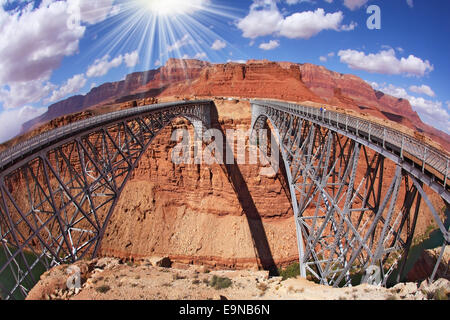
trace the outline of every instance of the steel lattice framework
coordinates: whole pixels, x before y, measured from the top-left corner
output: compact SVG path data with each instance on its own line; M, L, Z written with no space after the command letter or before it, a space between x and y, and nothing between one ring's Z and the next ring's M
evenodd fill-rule
M15 280L7 287L0 287L6 299L26 296L27 292L37 281L34 270L39 269L48 269L57 264L73 262L86 256L95 256L97 252L108 222L127 180L156 135L176 118L181 117L188 119L194 126L196 132L210 126L210 112L212 104L210 101L197 101L162 104L119 111L81 121L48 132L17 145L0 155L0 245L5 257L5 261L0 261L0 278L8 273Z
M336 112L324 111L316 108L280 102L252 100L252 128L256 130L266 128L269 122L278 140L287 175L295 219L302 276L311 276L320 283L335 286L350 286L353 274L366 272L362 281L385 285L393 271L397 269L396 282L402 278L420 209L420 204L424 202L433 215L444 239L442 250L431 277L434 278L446 246L450 239L449 233L430 199L430 193L437 192L445 204L445 213L448 219L450 194L448 185L449 159L447 155L411 137L393 129L359 118ZM387 161L392 162L390 168L385 165ZM378 272L379 277L371 272Z
M302 276L310 274L322 283L330 285L350 285L352 272L378 266L381 270L381 284L385 284L392 271L399 265L399 280L404 267L422 202L426 203L445 239L439 261L449 240L449 233L426 192L436 192L443 200L448 212L450 196L448 181L449 161L447 156L429 146L389 128L353 117L333 112L321 113L315 108L270 101L252 101L253 129L263 128L270 122L278 139L286 170L295 218ZM162 104L119 111L81 121L50 131L19 144L0 154L0 244L6 260L0 262L0 278L6 274L12 275L13 282L0 287L5 298L23 297L37 281L34 271L96 255L108 222L127 180L156 135L176 118L183 117L193 123L196 132L211 126L212 101L194 101ZM394 162L396 169L385 173L385 160ZM438 262L432 276L437 272Z

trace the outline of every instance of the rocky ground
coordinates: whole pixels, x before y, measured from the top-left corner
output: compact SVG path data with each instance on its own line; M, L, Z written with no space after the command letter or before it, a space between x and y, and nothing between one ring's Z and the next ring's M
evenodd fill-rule
M292 278L284 280L280 277L269 277L268 272L247 270L231 271L217 270L211 271L203 266L186 265L173 263L167 258L159 258L155 257L143 259L134 263L122 261L114 258L103 258L90 261L80 261L71 266L65 265L56 267L42 275L41 280L31 291L26 299L31 300L159 300L172 299L195 300L233 300L237 299L254 300L260 299L275 300L424 300L432 299L447 300L450 296L450 281L442 278L431 284L424 280L421 284L413 283L401 283L389 289L365 284L349 288L332 288L316 284L307 280L299 278ZM68 279L77 280L72 276L74 270L80 270L81 288L67 289Z

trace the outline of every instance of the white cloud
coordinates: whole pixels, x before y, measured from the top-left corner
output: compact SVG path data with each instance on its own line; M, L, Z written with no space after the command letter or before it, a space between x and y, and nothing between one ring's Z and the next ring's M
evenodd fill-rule
M193 40L191 39L190 38L188 34L187 34L183 36L183 38L176 41L171 45L170 44L167 48L167 51L170 52L177 50L181 49L180 48L185 46L189 44L193 44Z
M319 8L314 11L308 11L298 12L285 17L279 11L275 1L271 0L257 0L251 5L249 14L238 22L237 27L242 30L244 37L253 39L262 36L273 35L286 37L292 39L297 38L308 39L325 30L346 31L353 30L357 25L353 22L349 25L341 25L344 17L341 11L333 13L325 13L324 9Z
M410 86L409 89L410 91L419 94L423 94L427 95L431 97L434 97L435 95L434 91L428 86L426 85L417 86L413 85L414 86Z
M354 30L357 26L358 25L357 23L352 21L349 25L342 25L341 28L342 31L350 31Z
M220 50L225 48L226 47L226 43L225 42L218 39L219 40L217 40L212 44L211 49L216 50Z
M51 97L46 101L49 102L55 102L60 100L73 93L75 93L82 89L86 84L87 80L84 75L85 74L78 74L69 79L69 80L57 90L53 92Z
M320 8L315 11L307 11L299 13L295 13L281 21L281 25L279 31L280 35L290 38L299 38L308 39L313 36L324 30L332 30L339 31L343 16L342 12L327 13L322 9Z
M79 6L81 20L90 24L95 24L105 20L109 16L117 13L117 6L113 5L114 0L69 0L74 3L75 9Z
M48 80L53 70L57 68L65 56L70 56L77 52L80 38L84 35L85 27L78 23L68 24L70 16L67 2L59 1L55 2L43 1L38 8L33 10L34 3L27 4L22 11L5 11L1 5L0 8L0 86L17 82L31 81L41 79Z
M280 22L284 19L282 15L277 8L276 3L270 0L260 0L254 2L250 7L250 11L248 15L238 22L237 27L243 31L243 36L247 38L251 38L253 39L262 36L270 35L278 31Z
M109 71L111 69L117 67L121 65L123 61L123 57L124 56L120 55L112 60L110 60L110 56L106 54L103 58L95 60L95 61L92 65L88 67L88 69L86 73L87 77L91 78L92 77L100 77L106 75Z
M321 62L327 62L329 58L333 58L335 55L335 53L333 52L328 53L326 56L320 56L319 59Z
M370 83L375 90L378 90L395 97L405 99L409 101L413 109L413 110L417 111L420 117L424 122L449 134L450 134L450 115L448 111L444 107L442 101L434 101L425 99L421 97L412 96L407 93L406 89L389 84L379 84L374 82Z
M396 56L395 50L391 49L387 50L383 50L375 54L365 54L364 52L349 49L339 51L338 54L340 61L347 64L352 69L362 70L373 73L390 74L404 74L409 75L422 76L434 70L434 68L428 60L423 61L422 59L418 58L413 55L409 55L407 59L403 57L399 59Z
M373 82L371 83L370 83L374 89L378 90L395 97L405 99L409 99L410 97L407 92L405 88L395 86L391 84L387 85L386 83L381 84L375 83L377 82Z
M0 124L1 122L0 131L0 143L4 142L14 137L19 134L21 130L22 124L44 113L48 108L34 108L29 106L25 106L21 108L7 110L0 112Z
M292 5L305 2L310 3L314 3L313 0L285 0L288 5ZM325 0L328 2L331 0Z
M265 43L261 43L259 47L260 49L267 50L272 50L278 47L279 47L280 44L278 40L270 40L269 42Z
M344 6L345 6L351 10L355 10L358 9L364 5L369 1L367 0L344 0Z
M442 102L438 101L433 101L425 99L421 97L411 97L407 100L409 100L414 109L418 112L424 122L441 130L450 135L450 115L448 111L444 108Z
M0 88L0 100L3 104L4 108L8 109L15 108L22 106L26 104L38 102L50 94L54 90L56 86L45 80L39 79L35 80L20 82L14 82L3 88Z
M205 59L207 58L207 54L204 52L198 52L200 53L196 53L194 57L194 59Z
M27 3L19 9L5 11L3 4L8 2L4 0L0 2L0 45L0 100L5 108L15 108L40 101L51 93L57 87L49 82L53 70L59 67L64 57L76 54L79 48L79 41L84 35L86 27L82 25L83 22L93 24L104 20L110 14L114 0L73 0L61 1L43 0L35 9L36 1L22 0ZM68 89L67 83L54 93L56 97Z
M237 60L233 60L229 59L228 58L227 63L234 63L245 64L246 62L246 60L241 60L243 59Z
M139 56L137 51L134 51L130 53L126 53L124 56L124 60L127 67L132 68L130 67L135 67L139 60Z
M202 60L200 59L205 59L207 58L207 54L204 52L200 52L196 53L194 56L190 56L187 54L185 54L180 58L185 59L197 59Z
M414 6L413 0L406 0L407 3L409 7L413 8Z

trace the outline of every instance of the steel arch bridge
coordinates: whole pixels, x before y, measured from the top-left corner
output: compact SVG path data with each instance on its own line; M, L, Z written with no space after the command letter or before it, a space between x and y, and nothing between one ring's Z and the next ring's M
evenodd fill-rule
M284 103L251 100L253 116L252 129L262 128L270 122L277 136L285 165L295 217L302 276L310 274L322 283L330 285L349 285L352 272L380 265L381 279L380 284L384 284L398 261L402 269L410 247L421 200L429 207L444 237L443 250L449 239L449 233L426 193L435 192L443 199L448 211L449 196L448 175L449 158L430 147L396 131L367 121L331 112L321 114L317 109ZM34 271L96 255L108 221L126 183L140 159L158 133L176 118L184 117L193 124L196 132L210 127L213 105L211 101L193 101L154 105L120 111L77 122L45 133L15 146L0 154L0 252L4 254L4 261L0 260L0 279L7 274L13 277L11 283L0 285L4 298L15 298L26 295L28 289L38 281ZM383 174L384 159L392 160L398 169L392 174ZM389 263L389 256L395 255L394 263Z
M37 281L35 270L47 270L55 265L76 261L87 256L96 256L109 219L126 183L140 159L158 133L175 119L181 117L186 119L193 125L196 133L210 126L212 101L195 101L189 102L167 103L124 110L83 120L45 133L15 146L0 155L0 254L4 253L4 261L0 261L0 277L13 277L12 283L0 285L1 292L6 299L25 297L28 291Z
M406 260L411 246L421 203L431 212L438 227L443 236L443 246L430 279L435 277L446 246L450 240L450 234L433 203L430 199L431 193L436 192L444 203L444 214L448 224L450 214L449 157L436 149L396 130L359 118L336 112L326 111L316 108L280 102L252 100L252 130L264 129L270 124L278 142L286 171L294 214L299 252L300 272L304 278L308 275L318 282L336 287L351 285L353 274L364 273L362 281L385 286L390 276L396 271L394 282L398 282L403 278ZM388 161L396 168L388 173L384 164Z

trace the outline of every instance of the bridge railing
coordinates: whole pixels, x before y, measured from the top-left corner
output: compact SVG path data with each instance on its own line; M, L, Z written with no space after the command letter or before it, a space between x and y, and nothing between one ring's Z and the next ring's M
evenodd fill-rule
M80 131L107 123L137 115L172 107L195 105L203 104L204 105L210 105L212 101L206 100L198 100L196 101L191 101L171 102L145 106L112 112L110 113L97 116L75 122L43 133L17 144L12 147L7 149L0 153L0 169L1 169L26 154L38 149L39 147L73 134Z
M267 106L312 120L321 123L346 131L350 131L358 136L362 136L370 142L379 144L384 148L388 147L397 151L402 159L408 154L416 158L422 164L422 172L428 166L437 171L433 174L442 175L444 189L449 181L450 159L448 155L432 146L404 133L392 128L384 126L374 122L349 115L333 111L321 111L319 108L276 101L252 100L251 102L258 105Z

